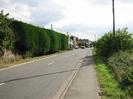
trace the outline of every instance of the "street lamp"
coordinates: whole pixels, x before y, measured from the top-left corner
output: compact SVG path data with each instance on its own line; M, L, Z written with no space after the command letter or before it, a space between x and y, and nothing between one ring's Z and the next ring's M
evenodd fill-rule
M112 7L113 19L113 33L115 36L115 7L114 0L112 0Z

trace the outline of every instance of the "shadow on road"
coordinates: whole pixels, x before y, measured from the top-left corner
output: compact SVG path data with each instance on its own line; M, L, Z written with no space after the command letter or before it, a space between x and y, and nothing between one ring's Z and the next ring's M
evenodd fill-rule
M83 58L82 66L81 67L89 66L94 64L93 57L94 56L87 56Z
M31 76L26 77L18 78L13 79L1 82L0 83L7 83L15 81L23 80L27 79L36 78L44 76L57 74L61 73L74 71L78 69L70 69L72 70L61 71L52 73L48 73L39 75Z
M28 79L41 77L51 75L57 74L61 73L74 71L78 69L76 68L74 69L72 69L64 71L59 71L51 73L47 73L39 75L35 75L31 76L18 78L12 79L6 81L0 82L1 83L7 83L15 81L23 80ZM81 68L87 66L94 64L93 59L93 57L91 56L87 56L81 59L84 61L82 61Z

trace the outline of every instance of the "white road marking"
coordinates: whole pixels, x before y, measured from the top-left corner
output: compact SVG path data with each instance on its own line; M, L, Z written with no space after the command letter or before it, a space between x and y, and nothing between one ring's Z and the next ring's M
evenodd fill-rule
M67 54L65 57L66 58L68 58Z
M0 86L4 85L6 83L0 83Z
M54 60L53 62L51 62L47 65L51 65L55 63Z
M58 54L56 55L48 56L43 58L37 59L36 59L32 61L27 62L14 65L6 68L0 69L0 71L2 71L14 68L21 66L23 66L27 64L29 64L43 60L47 59L58 56Z

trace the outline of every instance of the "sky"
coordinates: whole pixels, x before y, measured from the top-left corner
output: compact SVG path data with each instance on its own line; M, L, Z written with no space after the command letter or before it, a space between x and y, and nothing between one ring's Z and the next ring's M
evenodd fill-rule
M19 20L36 25L41 27L50 28L51 24L53 25L53 29L60 32L66 34L68 31L69 35L73 35L83 39L88 39L93 40L97 39L105 33L106 33L112 30L112 0L0 0L0 10L4 10L5 13L10 13L10 17ZM115 4L116 24L116 29L120 28L127 27L129 32L133 33L133 0L115 0Z

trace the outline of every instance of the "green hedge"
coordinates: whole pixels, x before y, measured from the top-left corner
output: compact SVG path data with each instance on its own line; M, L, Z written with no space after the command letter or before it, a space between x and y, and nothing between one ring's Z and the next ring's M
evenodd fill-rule
M120 29L116 31L115 35L114 36L112 32L110 32L108 33L103 36L102 37L102 38L97 41L96 46L96 52L101 55L105 57L109 57L115 53L115 52L119 52L121 50L128 50L133 48L133 41L132 34L128 33L127 28L123 28L123 29L120 30Z
M107 64L108 62L109 69L110 67L115 77L118 81L123 89L125 89L129 92L132 97L133 95L133 52L125 51L121 51L118 53L116 53L109 58Z
M129 99L125 92L123 91L119 85L119 84L110 71L110 69L109 69L104 61L103 57L99 56L100 55L95 54L95 48L93 51L93 57L96 64L96 68L95 66L97 72L98 82L99 80L100 92L101 96L102 94L102 99Z
M133 39L132 34L130 34L127 30L127 28L123 28L116 31L115 35L111 32L108 33L103 36L96 42L96 47L95 45L96 50L96 54L103 57L105 62L107 63L107 65L114 76L119 83L119 87L120 85L122 90L123 89L126 94L127 92L127 95L131 95L132 98L133 96L133 51ZM130 53L129 51L130 49Z
M59 44L59 39L60 39L57 32L51 30L47 30L47 32L48 32L51 39L50 40L51 44L50 45L50 53L52 53L56 52L60 50L59 46L60 42Z
M33 25L18 21L13 21L12 24L12 28L15 34L16 41L15 44L15 51L21 54L27 54L25 53L30 52L32 56L36 56L46 54L52 53L56 52L60 50L64 50L67 49L68 45L68 39L67 39L68 37L64 34L58 33L58 32L43 28L37 27L38 26L33 26Z
M62 36L61 40L62 44L61 47L62 45L62 50L66 50L68 47L68 36L67 36L63 34L61 34L61 38Z

